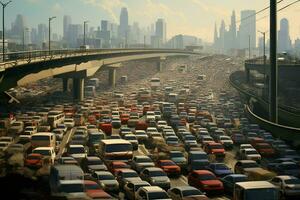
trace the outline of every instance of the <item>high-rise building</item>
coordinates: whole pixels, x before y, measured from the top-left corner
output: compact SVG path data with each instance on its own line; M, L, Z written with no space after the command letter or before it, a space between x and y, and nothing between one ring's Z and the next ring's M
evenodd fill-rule
M68 34L70 24L72 24L72 21L71 16L65 15L63 18L63 36L64 40L68 40L68 38L67 38L69 34L69 32Z
M242 11L241 12L241 21L239 29L239 48L242 49L248 49L249 47L249 36L250 38L250 48L252 49L256 48L256 11L254 10L244 10Z
M110 23L106 20L102 20L101 22L101 26L100 37L102 40L102 42L101 43L103 48L109 48L110 46L110 41L111 37L110 32L108 29L108 24Z
M16 37L20 39L23 37L23 33L26 26L26 24L25 19L23 15L18 14L15 21L12 25L11 31L11 35L14 37Z
M289 34L289 23L287 19L286 18L282 18L280 22L280 30L278 32L278 51L282 52L283 51L287 51L291 50L291 42Z
M30 35L31 39L31 43L33 44L37 44L38 42L38 33L36 28L32 28L31 31L31 37Z
M161 19L161 18L156 21L155 32L155 34L161 41L163 45L166 41L166 24L164 20L165 19Z
M217 50L219 45L218 44L218 34L217 25L215 22L214 33L214 46L215 50Z
M101 30L104 31L108 31L108 21L106 20L101 20Z
M49 33L48 32L48 28L46 24L39 24L38 27L38 34L36 35L38 35L37 39L38 37L38 42L40 46L47 41L48 41L48 37Z
M226 33L225 24L224 20L222 20L219 32L219 49L220 49L222 53L224 53L225 45L225 35Z
M79 48L77 47L81 45L81 44L78 43L78 39L81 37L82 39L83 31L83 25L81 24L70 24L69 27L69 32L68 36L70 44L69 43L70 47L75 48Z
M237 47L237 37L236 22L236 18L235 11L233 11L232 14L231 18L231 22L229 30L229 47L227 48L232 49L233 49Z
M127 8L124 7L121 9L120 18L119 35L119 37L127 40L129 30L128 13Z

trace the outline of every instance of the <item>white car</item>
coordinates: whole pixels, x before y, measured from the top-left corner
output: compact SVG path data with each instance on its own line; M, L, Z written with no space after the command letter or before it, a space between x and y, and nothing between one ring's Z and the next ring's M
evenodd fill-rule
M146 120L147 122L151 121L155 121L156 120L155 113L152 111L148 111L146 114Z
M31 133L29 134L27 135L31 135L37 133L37 127L35 126L27 126L26 128L25 126L24 132Z
M54 164L55 159L56 155L54 147L38 147L34 149L33 149L32 153L36 153L40 154L45 158L49 158L52 164Z
M136 200L147 200L154 199L153 196L154 196L158 197L155 199L167 200L171 200L171 199L168 195L166 191L161 188L157 186L143 186L145 187L140 187L137 191L135 197L136 195Z
M70 118L66 118L64 121L64 123L68 129L70 129L74 127L75 126L75 122L74 119Z
M288 176L282 175L284 176L277 176L273 178L270 182L279 188L280 192L283 196L287 198L292 197L296 198L294 199L299 199L300 197L300 179L297 178L293 176Z
M242 149L241 152L240 157L241 155L241 159L251 160L260 161L261 159L261 155L255 150L257 149L251 148L245 148L247 149Z

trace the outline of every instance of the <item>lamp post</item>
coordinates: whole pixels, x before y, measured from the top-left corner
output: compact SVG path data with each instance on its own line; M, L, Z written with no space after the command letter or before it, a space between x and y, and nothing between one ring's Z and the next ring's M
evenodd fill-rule
M57 17L55 16L51 17L49 19L49 45L48 46L49 50L49 54L50 54L51 48L51 21Z
M249 47L249 51L248 49L249 53L249 60L251 57L251 37L252 36L248 35L248 39L249 45L248 43Z
M30 31L28 30L30 29L26 27L25 29L24 27L23 34L23 51L25 51L25 36L26 32Z
M265 89L267 84L266 79L266 57L265 42L265 38L266 32L259 31L257 31L263 35L263 57L264 71L264 83Z
M86 24L90 21L84 21L84 31L83 42L83 46L87 45L86 44Z
M8 1L7 3L3 3L1 0L0 2L2 6L3 14L2 28L3 26L2 31L2 46L3 44L2 49L2 58L4 63L5 60L5 8L8 4L12 2L13 1Z

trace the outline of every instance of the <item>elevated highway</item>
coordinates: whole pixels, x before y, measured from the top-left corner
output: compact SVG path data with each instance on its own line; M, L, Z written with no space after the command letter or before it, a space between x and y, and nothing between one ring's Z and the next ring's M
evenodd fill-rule
M171 56L184 56L197 55L198 53L183 50L171 49L91 49L89 50L64 50L42 51L21 52L13 53L9 53L5 55L5 62L0 63L0 92L6 91L13 87L20 86L49 77L62 78L64 84L67 84L69 78L73 79L73 88L74 98L81 101L83 98L84 78L94 75L100 68L104 66L109 69L110 84L115 85L115 79L116 67L110 67L110 65L126 61L144 59L152 59L157 63L158 70L162 70L164 58Z

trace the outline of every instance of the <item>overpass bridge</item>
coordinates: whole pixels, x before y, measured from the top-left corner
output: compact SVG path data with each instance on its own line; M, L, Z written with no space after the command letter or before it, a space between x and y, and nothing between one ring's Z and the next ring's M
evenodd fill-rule
M199 53L184 50L172 49L87 49L89 50L74 49L70 50L36 51L9 53L5 54L4 61L0 63L0 92L4 92L16 86L20 86L46 78L51 77L63 79L63 87L66 91L69 78L73 80L73 94L75 100L83 100L84 96L84 78L94 75L100 68L104 67L109 70L109 77L110 85L115 86L116 67L112 64L120 63L125 61L145 59L152 59L157 63L158 70L162 70L164 60L170 56L182 56L199 55Z

